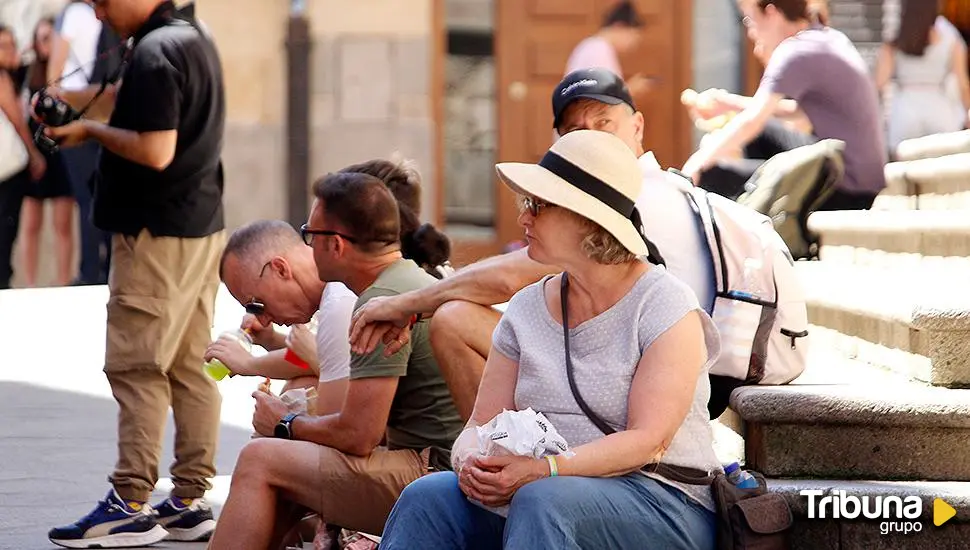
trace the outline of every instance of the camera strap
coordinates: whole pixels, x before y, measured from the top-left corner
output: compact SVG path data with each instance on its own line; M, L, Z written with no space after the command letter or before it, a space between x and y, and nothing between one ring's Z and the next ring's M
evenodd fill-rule
M79 118L84 116L97 100L103 95L106 90L108 85L117 81L126 67L132 50L127 47L127 41L116 47L124 47L122 61L111 74L106 74L102 79L98 90L91 99L78 113Z

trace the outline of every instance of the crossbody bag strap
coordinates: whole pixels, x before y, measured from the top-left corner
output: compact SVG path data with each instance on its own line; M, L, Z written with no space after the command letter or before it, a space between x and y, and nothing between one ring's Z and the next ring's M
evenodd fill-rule
M576 384L571 361L570 351L569 328L567 306L567 297L569 285L568 274L563 272L561 278L561 298L562 320L564 339L566 369L567 377L571 392L578 405L583 412L595 426L606 435L614 434L617 431L592 411L581 395Z
M575 381L574 370L571 362L567 299L569 285L567 273L563 272L561 278L561 309L564 340L566 369L567 378L571 392L576 402L582 411L595 426L606 435L617 433L615 429L594 413L579 392ZM643 471L658 474L670 480L692 485L711 485L716 477L709 472L693 468L659 463L653 463L642 468Z

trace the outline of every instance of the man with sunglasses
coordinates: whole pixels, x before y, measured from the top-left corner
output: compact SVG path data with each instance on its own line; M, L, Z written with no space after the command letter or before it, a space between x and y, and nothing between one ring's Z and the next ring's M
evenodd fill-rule
M256 358L230 338L223 337L210 344L205 354L205 360L214 358L223 362L234 375L259 376L289 381L284 389L312 386L318 388L317 414L329 414L338 411L345 393L350 359L350 348L346 336L357 296L340 283L320 282L311 249L305 244L309 234L303 239L287 222L262 219L245 225L232 232L220 261L220 277L231 294L247 311L241 328L249 331L255 343L270 352ZM288 348L309 365L304 367L286 359ZM273 324L292 327L286 337L274 330ZM315 317L319 328L313 336L306 324Z
M406 485L431 469L450 469L450 448L463 426L428 342L427 322L415 321L413 340L394 354L385 354L383 349L351 354L349 381L345 399L338 413L325 416L291 415L279 399L256 391L255 430L270 437L253 440L243 449L238 460L230 493L211 541L211 550L237 548L240 540L255 548L276 548L280 542L273 537L285 532L306 508L317 512L325 523L379 535L391 509ZM358 295L358 305L375 298L425 287L437 280L414 262L402 257L402 233L398 202L380 179L364 173L342 172L326 176L314 185L315 200L308 223L301 231L311 248L320 280L343 283ZM384 438L387 446L377 447Z

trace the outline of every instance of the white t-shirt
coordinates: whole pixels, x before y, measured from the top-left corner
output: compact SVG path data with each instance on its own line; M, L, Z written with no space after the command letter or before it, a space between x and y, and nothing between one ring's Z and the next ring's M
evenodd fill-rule
M319 366L319 382L327 382L349 377L350 350L349 337L349 328L357 296L343 284L338 282L328 282L321 297L320 307L316 316L318 323L316 335L317 355Z
M60 35L71 45L65 64L62 76L70 75L61 82L61 88L68 90L75 90L87 87L94 68L95 61L98 55L97 48L102 28L102 24L97 18L93 7L85 3L76 2L67 6L63 14L59 31Z
M573 50L567 62L566 74L582 69L600 68L609 70L619 76L624 76L615 50L603 37L593 36L582 40Z
M636 202L647 237L656 244L665 261L667 270L673 275L693 289L702 308L709 313L712 309L715 295L713 266L709 250L696 217L685 194L685 189L678 188L680 178L669 177L662 169L651 152L646 152L639 160L644 179L642 190ZM683 186L688 187L690 183L683 179Z

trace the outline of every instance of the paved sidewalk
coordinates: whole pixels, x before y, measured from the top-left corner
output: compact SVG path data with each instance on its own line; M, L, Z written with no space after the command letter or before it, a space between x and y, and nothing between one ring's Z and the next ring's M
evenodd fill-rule
M116 453L116 406L102 371L104 343L104 305L108 294L104 287L0 291L0 550L46 550L54 548L45 535L51 527L72 522L91 510L109 489L106 478L114 464ZM223 418L217 462L218 475L208 496L217 513L228 492L229 480L239 450L250 439L253 390L260 379L229 379L219 384L223 395ZM243 311L225 292L219 294L214 333L236 325ZM161 462L160 479L153 502L163 499L171 485L167 468L172 460L172 423L170 419ZM205 544L163 543L152 547L202 550Z

